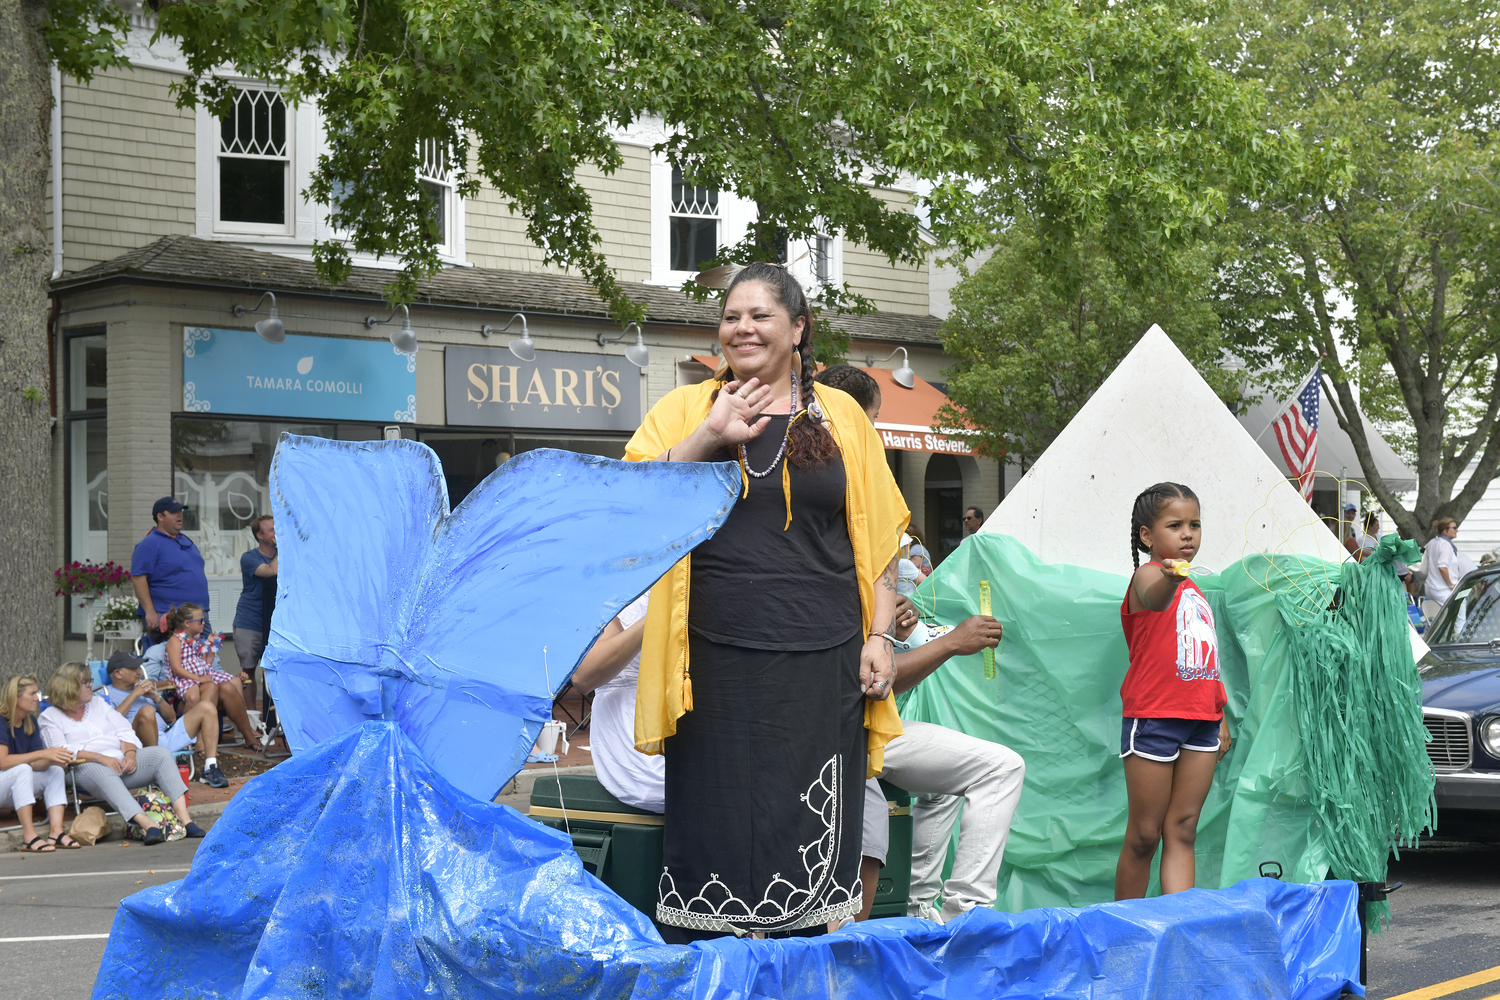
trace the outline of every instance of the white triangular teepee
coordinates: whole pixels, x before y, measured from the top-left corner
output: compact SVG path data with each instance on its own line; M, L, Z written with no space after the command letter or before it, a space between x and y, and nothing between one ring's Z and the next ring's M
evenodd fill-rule
M1143 489L1161 480L1189 485L1200 497L1204 525L1203 546L1194 563L1216 571L1253 552L1306 555L1337 562L1348 556L1340 541L1319 519L1159 326L1152 327L1008 494L980 530L1012 535L1047 562L1073 564L1121 574L1130 573L1129 527L1132 503Z

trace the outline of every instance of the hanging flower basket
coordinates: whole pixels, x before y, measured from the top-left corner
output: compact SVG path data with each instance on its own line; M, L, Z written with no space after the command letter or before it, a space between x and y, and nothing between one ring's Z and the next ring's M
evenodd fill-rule
M74 561L54 571L57 582L56 595L77 599L78 607L83 608L89 603L128 581L129 575L127 570L112 561L101 563Z

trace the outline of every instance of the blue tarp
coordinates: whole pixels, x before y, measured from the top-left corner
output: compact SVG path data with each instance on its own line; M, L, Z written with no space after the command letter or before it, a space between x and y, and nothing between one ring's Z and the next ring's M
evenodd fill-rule
M1052 908L1009 914L979 909L946 926L915 919L876 920L817 938L765 941L723 939L686 946L664 946L649 920L584 871L567 838L506 807L477 801L438 774L393 723L367 721L245 785L203 842L187 878L127 897L118 911L93 995L95 1000L166 998L499 998L503 997L800 1000L829 997L971 1000L982 998L1104 998L1330 1000L1355 987L1360 942L1353 882L1294 884L1253 878L1232 887L1076 909Z
M476 798L490 800L522 765L542 724L551 718L551 702L605 624L722 524L739 493L740 472L733 463L631 463L549 449L525 452L491 474L450 514L441 464L429 447L410 441L344 442L282 434L270 480L280 553L277 604L263 663L290 747L298 753L367 719L394 719L439 772Z

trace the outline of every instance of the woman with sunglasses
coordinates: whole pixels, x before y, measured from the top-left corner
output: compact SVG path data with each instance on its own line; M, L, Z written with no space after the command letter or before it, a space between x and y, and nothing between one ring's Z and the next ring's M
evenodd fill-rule
M142 747L130 725L105 699L94 699L90 684L81 680L77 663L64 664L47 683L47 696L51 706L39 718L43 739L48 746L70 750L79 786L90 793L106 800L111 808L143 830L145 844L149 846L164 842L164 835L158 824L141 809L132 791L154 783L171 800L174 811L185 826L188 837L204 837L205 831L192 821L187 811L186 788L171 752L164 747Z
M628 460L735 462L744 490L719 530L674 567L650 592L637 691L635 734L637 750L666 756L664 858L656 917L666 940L679 942L728 933L785 934L854 915L859 909L864 779L880 766L884 745L901 731L893 703L896 543L909 518L876 432L857 402L844 392L814 383L813 320L802 286L781 267L755 263L739 273L727 289L719 332L726 364L712 381L676 389L654 406L627 447Z

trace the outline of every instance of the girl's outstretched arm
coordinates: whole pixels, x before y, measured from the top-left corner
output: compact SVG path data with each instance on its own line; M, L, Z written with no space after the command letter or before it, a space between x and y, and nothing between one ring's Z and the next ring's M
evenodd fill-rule
M1130 609L1132 613L1143 610L1162 611L1169 607L1183 578L1177 574L1175 567L1183 561L1168 559L1159 564L1148 564L1140 567L1133 576L1130 588Z

